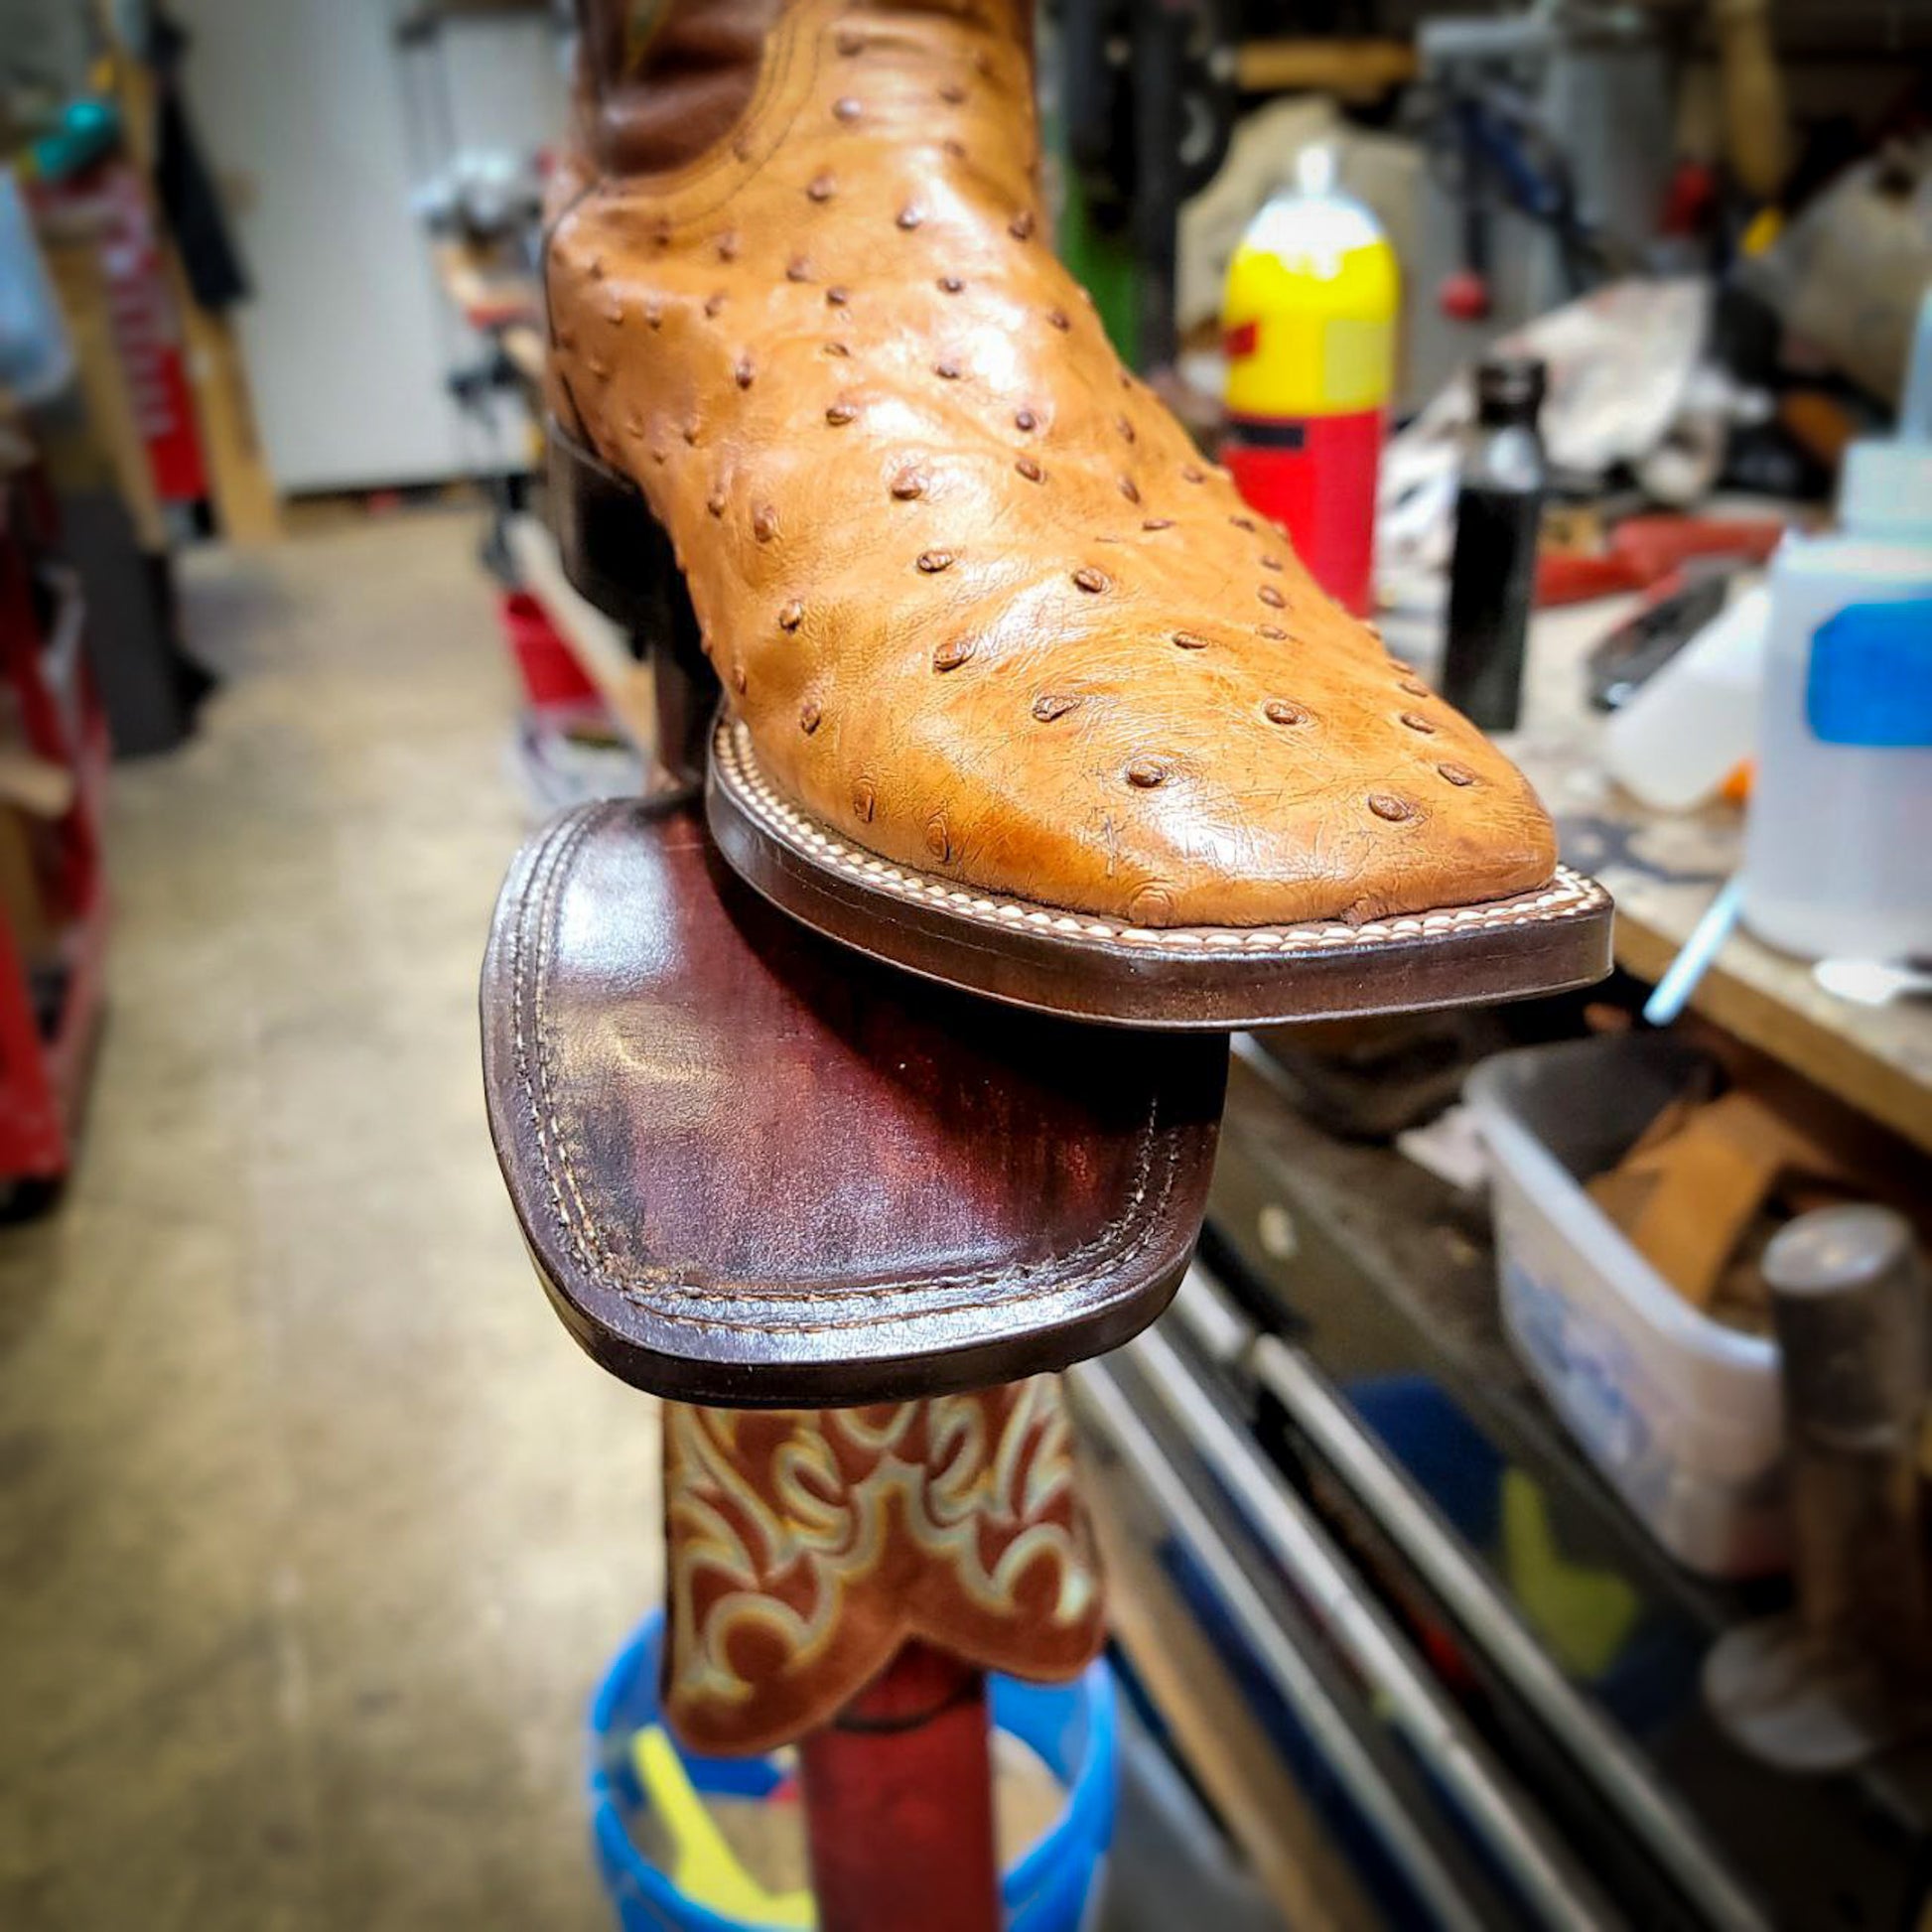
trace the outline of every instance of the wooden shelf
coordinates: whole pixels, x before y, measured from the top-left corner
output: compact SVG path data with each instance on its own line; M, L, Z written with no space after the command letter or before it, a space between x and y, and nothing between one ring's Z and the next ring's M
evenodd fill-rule
M1415 78L1419 66L1417 51L1410 42L1378 39L1267 39L1242 43L1236 53L1236 81L1242 91L1257 93L1304 91L1326 93L1350 102L1371 102Z

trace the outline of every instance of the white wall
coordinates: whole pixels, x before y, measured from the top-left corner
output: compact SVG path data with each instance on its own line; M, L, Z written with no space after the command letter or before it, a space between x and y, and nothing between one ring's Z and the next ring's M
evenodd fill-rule
M393 0L175 0L175 11L196 38L187 70L190 101L218 179L235 189L231 213L256 294L237 316L265 447L277 485L291 491L436 480L500 462L502 446L465 423L442 389L446 374L477 347L437 288L426 237L407 205L423 171L447 160L447 136L433 114L411 115L431 76L404 64L445 62L459 141L529 149L555 140L565 124L554 32L542 16L458 22L445 30L441 50L407 54L392 34Z

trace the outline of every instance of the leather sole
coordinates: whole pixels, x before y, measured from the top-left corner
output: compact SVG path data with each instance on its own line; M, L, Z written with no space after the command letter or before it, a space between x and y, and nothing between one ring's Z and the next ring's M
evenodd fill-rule
M1612 899L1601 886L1561 866L1548 887L1508 898L1363 922L1324 921L1267 927L1138 927L1084 912L993 895L869 854L784 795L760 768L748 730L723 708L712 725L705 796L710 829L731 865L767 899L806 925L869 956L949 986L1046 1014L1143 1030L1213 1031L1401 1013L1545 996L1592 984L1611 970ZM578 590L653 647L690 651L696 628L670 544L638 489L552 424L550 493L565 568Z
M533 1260L564 1325L598 1362L634 1386L689 1404L779 1408L894 1402L1013 1382L1118 1346L1164 1310L1186 1266L1204 1208L1226 1076L1225 1042L1197 1037L1147 1038L1130 1054L1095 1029L999 1012L984 1001L931 991L807 933L747 889L715 849L696 805L616 799L570 812L528 842L501 890L480 989L490 1134Z

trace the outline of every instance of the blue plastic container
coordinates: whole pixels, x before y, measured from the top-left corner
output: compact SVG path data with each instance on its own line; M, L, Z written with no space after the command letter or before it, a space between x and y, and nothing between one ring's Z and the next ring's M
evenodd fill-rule
M1118 1750L1114 1685L1103 1658L1072 1685L1038 1687L996 1675L989 1680L993 1725L1030 1746L1063 1784L1067 1798L1054 1824L1002 1877L1008 1932L1077 1932L1111 1839L1115 1809ZM614 1662L593 1701L590 1719L593 1827L597 1857L622 1932L765 1932L757 1923L725 1918L682 1893L634 1845L625 1822L646 1801L633 1767L630 1740L636 1731L657 1722L663 1614L653 1611ZM766 1758L711 1758L679 1750L687 1775L697 1792L762 1798L778 1788L783 1773Z

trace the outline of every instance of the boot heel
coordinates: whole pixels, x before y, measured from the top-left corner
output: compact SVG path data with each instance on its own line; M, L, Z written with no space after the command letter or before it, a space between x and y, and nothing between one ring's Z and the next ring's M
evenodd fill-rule
M659 723L658 760L675 776L701 779L709 725L721 689L703 649L698 625L668 535L653 515L642 492L552 421L548 428L549 507L564 573L581 595L628 633L634 655L652 660Z
M695 642L696 629L668 536L655 519L642 492L552 421L548 427L549 509L565 575L583 597L632 636L637 653L675 646L685 633Z

